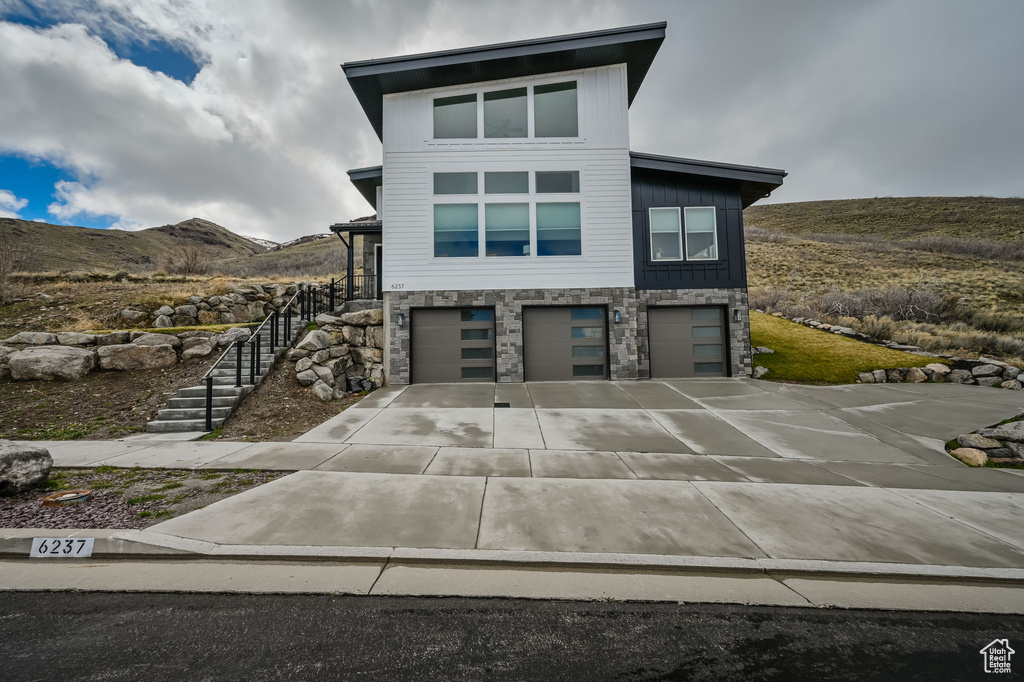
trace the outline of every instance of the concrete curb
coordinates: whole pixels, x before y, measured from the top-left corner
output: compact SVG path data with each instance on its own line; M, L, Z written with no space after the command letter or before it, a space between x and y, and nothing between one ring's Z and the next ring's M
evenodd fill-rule
M753 574L770 575L775 577L804 576L941 581L950 580L1024 582L1024 568L1003 568L787 559L630 554L377 547L308 546L290 545L223 545L142 530L106 530L0 529L0 559L27 559L33 537L95 537L93 559L182 560L301 561L381 562L398 564L503 566L510 568L566 568L619 571Z

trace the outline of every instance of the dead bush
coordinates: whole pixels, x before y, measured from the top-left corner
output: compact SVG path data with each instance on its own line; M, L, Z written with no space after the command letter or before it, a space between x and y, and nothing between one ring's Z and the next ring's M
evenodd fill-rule
M173 249L165 254L161 262L161 268L167 273L181 275L203 275L209 270L210 262L202 250L194 246L183 246Z

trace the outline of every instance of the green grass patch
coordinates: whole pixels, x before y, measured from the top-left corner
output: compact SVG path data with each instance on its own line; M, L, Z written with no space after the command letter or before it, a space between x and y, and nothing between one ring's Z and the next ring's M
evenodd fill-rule
M136 328L116 329L92 330L86 333L95 334L108 334L117 331L126 331L131 332L138 331L142 331L150 333L159 333L176 334L188 331L205 331L217 333L238 327L251 327L256 326L259 322L254 323L243 323L227 324L205 325L189 326L165 328Z
M131 498L125 501L130 505L135 505L163 500L167 496L160 494L149 494Z
M98 428L99 424L82 424L75 423L59 426L53 424L33 429L21 429L18 434L27 440L77 440L94 431Z
M137 513L138 517L146 518L151 516L153 515L152 511L144 510Z
M222 478L223 474L217 473L204 473L198 477L202 480L214 480Z
M856 382L858 373L879 369L922 366L942 360L907 353L816 330L784 319L761 313L750 312L752 346L764 346L774 350L775 354L759 354L754 357L754 365L763 366L770 370L765 379L812 384L847 384Z
M220 437L223 432L223 425L216 428L212 431L197 439L201 441L206 441L215 440Z

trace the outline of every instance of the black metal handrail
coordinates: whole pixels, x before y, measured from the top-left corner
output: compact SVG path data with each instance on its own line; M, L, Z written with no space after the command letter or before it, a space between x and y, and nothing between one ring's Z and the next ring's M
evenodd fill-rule
M205 383L206 390L205 401L205 423L206 431L212 431L213 387L213 373L221 364L231 350L235 349L236 359L236 376L235 387L242 387L242 362L244 345L250 345L250 368L249 384L255 385L258 373L256 368L261 362L262 349L260 333L266 325L270 324L269 350L272 355L275 350L275 345L279 345L281 340L281 313L285 311L283 336L290 344L291 340L291 312L298 298L300 319L311 320L317 313L307 314L315 309L315 305L309 305L310 300L315 298L310 291L317 287L310 285L299 284L297 292L279 309L269 314L251 333L247 339L238 341L228 346L222 354L200 379Z

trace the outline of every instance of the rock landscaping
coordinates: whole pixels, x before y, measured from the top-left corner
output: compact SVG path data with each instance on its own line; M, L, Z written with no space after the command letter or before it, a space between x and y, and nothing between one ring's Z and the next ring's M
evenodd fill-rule
M120 317L127 322L139 326L145 325L155 328L164 328L220 324L231 324L262 321L269 313L283 310L286 303L298 290L299 282L289 284L249 284L242 286L232 286L227 294L203 297L198 295L187 298L186 304L175 307L165 305L153 310L146 311L135 308L127 308L121 311Z
M772 315L821 331L917 355L945 360L929 364L924 367L903 367L892 369L880 369L859 373L857 383L907 383L940 382L997 387L1013 390L1022 390L1024 383L1020 378L1021 369L996 359L983 357L976 360L966 359L958 356L937 354L924 351L919 347L888 341L878 341L849 327L827 324L814 319L799 317L790 318L777 312ZM772 352L768 349L754 348L753 353Z
M36 488L48 479L53 462L52 458L46 449L17 443L7 440L0 440L0 496L14 495Z
M250 328L236 327L219 334L200 330L187 331L176 334L119 331L106 334L61 333L57 334L22 332L0 342L0 379L58 381L77 380L98 369L108 371L127 371L168 368L182 361L206 357L236 341L247 339L251 333Z
M995 426L981 429L973 433L961 435L947 444L947 449L951 455L972 466L983 466L990 462L997 465L1024 466L1024 410L1013 418Z
M308 333L286 356L288 360L295 362L296 379L302 386L308 386L317 398L325 402L342 398L348 393L374 389L384 382L383 363L383 310L379 308L370 309L318 315L315 320L319 328Z

